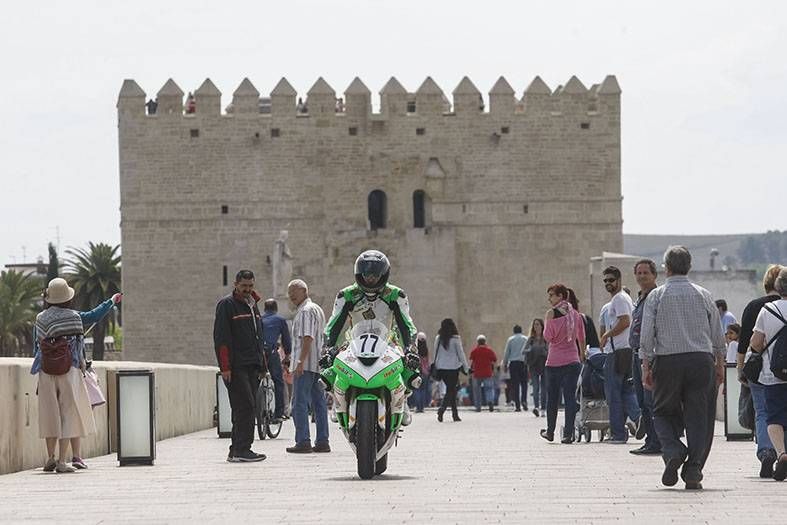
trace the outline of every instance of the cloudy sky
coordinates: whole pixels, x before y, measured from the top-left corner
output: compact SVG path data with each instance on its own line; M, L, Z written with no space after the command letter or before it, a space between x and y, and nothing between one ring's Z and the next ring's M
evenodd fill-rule
M61 249L94 241L116 243L120 241L116 117L115 101L123 78L134 78L149 95L154 93L172 76L184 90L194 90L208 75L224 93L224 105L245 75L265 94L285 75L301 94L321 75L340 93L357 74L376 93L393 74L411 91L429 74L449 93L465 74L485 93L502 73L520 94L536 74L554 88L576 74L588 87L615 73L623 89L623 152L624 232L722 234L787 229L787 217L767 205L782 202L787 179L784 174L787 137L787 5L783 2L664 1L659 3L595 1L335 0L329 1L187 1L44 0L3 4L0 32L0 265L46 254L46 243L60 235Z

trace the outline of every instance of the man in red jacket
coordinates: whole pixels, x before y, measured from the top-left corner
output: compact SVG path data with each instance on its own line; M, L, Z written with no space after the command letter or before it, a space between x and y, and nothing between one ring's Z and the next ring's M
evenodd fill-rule
M494 364L497 360L496 354L490 347L486 345L486 339L484 335L477 336L477 344L470 354L470 360L472 375L473 398L476 412L480 412L482 403L482 390L485 403L489 408L490 413L494 411L494 387L493 370Z

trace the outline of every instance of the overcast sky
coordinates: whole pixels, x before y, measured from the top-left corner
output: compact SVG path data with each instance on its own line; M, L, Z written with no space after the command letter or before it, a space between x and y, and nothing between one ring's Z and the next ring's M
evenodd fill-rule
M615 73L623 89L622 164L625 233L737 233L787 229L787 216L763 205L784 202L787 133L787 4L780 2L683 1L651 3L624 1L510 1L360 0L249 2L69 0L16 1L3 3L0 30L0 264L22 260L24 245L28 262L46 253L46 244L60 233L61 249L94 241L120 243L116 101L123 78L134 78L148 94L155 94L170 76L186 91L194 89L209 76L224 94L223 106L245 75L266 95L283 75L303 94L320 75L340 93L357 74L376 94L392 74L413 92L428 74L449 94L465 74L485 93L502 74L520 94L536 74L554 88L576 74L588 87Z

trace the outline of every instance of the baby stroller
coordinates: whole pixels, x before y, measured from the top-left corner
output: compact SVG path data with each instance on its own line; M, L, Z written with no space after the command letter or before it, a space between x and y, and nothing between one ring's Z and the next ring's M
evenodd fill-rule
M608 354L598 353L585 360L577 387L577 397L579 408L575 422L577 442L582 442L583 436L586 442L591 442L591 431L599 430L599 441L603 441L609 430L609 410L604 394L604 364Z

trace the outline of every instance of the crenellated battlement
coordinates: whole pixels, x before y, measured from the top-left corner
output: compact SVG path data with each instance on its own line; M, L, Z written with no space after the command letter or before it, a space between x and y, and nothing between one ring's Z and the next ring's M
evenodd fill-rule
M451 92L452 100L431 77L427 77L414 92L408 91L395 77L391 77L379 92L379 112L372 112L371 90L357 76L342 93L338 94L325 79L320 76L305 94L299 95L286 78L282 78L267 96L263 96L248 78L244 78L232 94L232 99L222 110L221 91L207 78L193 93L193 100L184 102L184 90L172 79L168 79L156 95L157 106L154 113L146 109L147 93L132 79L125 80L120 91L117 106L120 117L154 116L169 118L180 116L236 116L242 118L250 118L261 115L282 118L301 116L317 116L324 118L349 116L355 119L378 118L384 119L411 116L472 116L488 114L495 116L523 115L548 113L553 116L610 113L619 113L621 89L614 75L608 75L603 81L588 88L575 76L553 90L537 75L518 97L515 90L502 75L488 92L487 101L471 79L465 76Z

